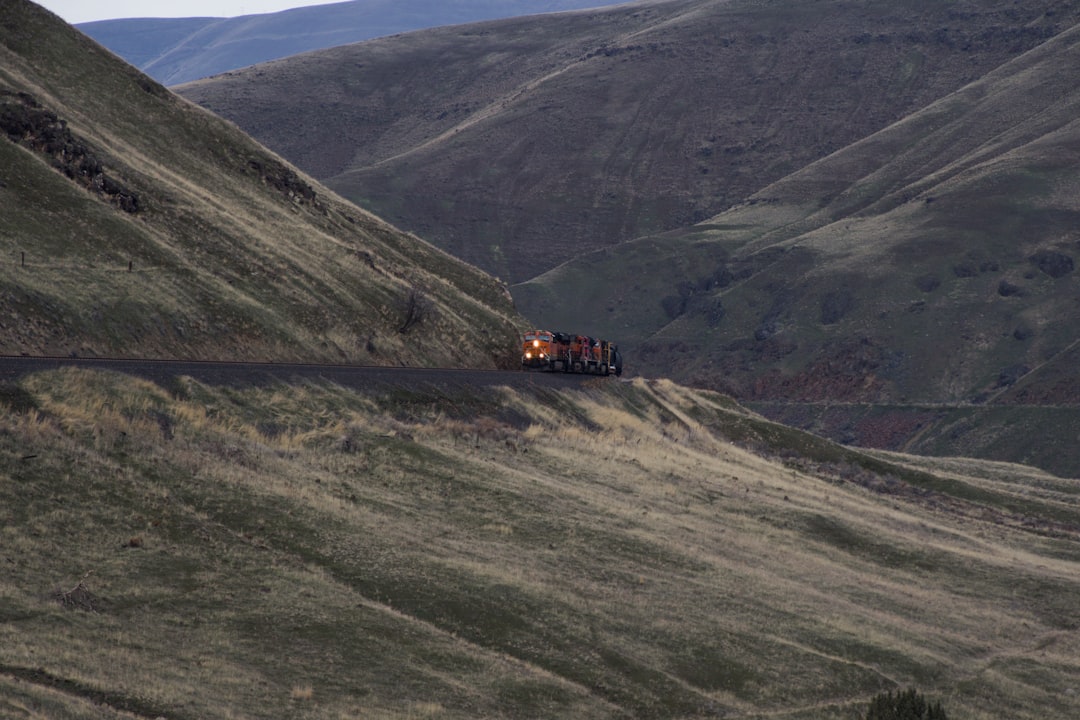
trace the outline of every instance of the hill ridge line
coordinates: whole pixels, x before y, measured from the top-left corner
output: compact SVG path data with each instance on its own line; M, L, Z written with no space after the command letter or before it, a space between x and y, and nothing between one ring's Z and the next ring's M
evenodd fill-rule
M511 93L506 93L490 102L483 108L475 112L461 122L435 136L400 153L383 158L376 162L362 167L351 168L341 175L356 174L380 167L421 152L451 138L455 135L498 115L509 106L516 103L525 96L552 79L568 72L570 68L586 61L577 60L540 78L532 80L517 88Z

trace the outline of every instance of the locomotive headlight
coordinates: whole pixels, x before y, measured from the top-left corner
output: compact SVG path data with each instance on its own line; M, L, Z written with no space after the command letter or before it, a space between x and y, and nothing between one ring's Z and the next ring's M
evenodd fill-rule
M534 340L533 342L533 346L538 348L540 345L540 341L538 340Z
M526 359L531 359L532 357L532 352L530 351L525 353L527 354L525 355Z

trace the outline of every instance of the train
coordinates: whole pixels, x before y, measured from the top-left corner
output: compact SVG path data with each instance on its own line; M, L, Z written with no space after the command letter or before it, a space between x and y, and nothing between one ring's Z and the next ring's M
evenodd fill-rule
M605 375L613 374L621 376L623 368L621 355L616 344L606 340L592 338L588 336L541 330L531 330L523 334L522 361L523 369L530 370L557 371Z

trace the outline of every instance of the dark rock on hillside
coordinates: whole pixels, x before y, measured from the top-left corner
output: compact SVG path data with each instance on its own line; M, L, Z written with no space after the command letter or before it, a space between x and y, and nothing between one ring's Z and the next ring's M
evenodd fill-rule
M4 132L10 141L18 143L48 158L51 165L73 180L125 212L134 213L140 209L139 196L106 173L101 161L85 142L76 137L69 129L66 122L50 111L41 106L35 98L27 93L0 91L0 132Z
M286 197L295 202L303 204L310 204L320 207L315 190L310 184L302 180L294 170L279 162L260 160L249 160L249 166L264 182L278 190Z

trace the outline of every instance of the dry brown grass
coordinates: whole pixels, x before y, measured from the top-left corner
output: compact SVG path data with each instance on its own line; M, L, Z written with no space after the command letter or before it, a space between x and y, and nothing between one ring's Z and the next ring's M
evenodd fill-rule
M1027 468L889 456L893 469L871 484L853 454L845 465L796 459L782 433L768 445L733 444L724 431L763 422L719 397L664 382L609 383L536 396L510 390L431 403L389 392L366 396L315 385L238 391L185 383L178 398L153 385L106 373L65 371L29 377L22 384L37 409L0 417L3 458L0 608L0 682L8 694L13 676L32 681L9 704L50 696L76 718L82 703L103 693L117 711L180 717L274 716L407 718L688 716L853 718L879 690L912 685L944 702L951 715L974 718L1066 716L1077 709L1075 687L1080 665L1071 599L1080 585L1078 540L1059 519L1054 531L999 520L998 498L1029 488L1030 508L1077 512L1066 483ZM988 494L978 502L939 493L895 492L909 465ZM56 592L78 588L85 608L58 602Z

